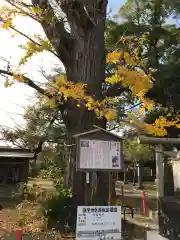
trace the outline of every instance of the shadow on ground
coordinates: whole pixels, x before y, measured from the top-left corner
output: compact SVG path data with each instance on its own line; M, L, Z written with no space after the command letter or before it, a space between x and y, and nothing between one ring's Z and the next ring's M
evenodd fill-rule
M145 238L145 232L150 229L142 227L136 225L132 223L127 222L125 223L126 224L122 223L122 240L144 240ZM31 235L29 234L23 234L23 240L47 240L55 240L65 239L70 240L75 239L75 236L69 235L61 235L50 232L48 233L43 233ZM10 240L14 240L14 234L11 235L1 239Z
M133 223L127 221L125 222L126 223L122 222L122 234L123 240L131 240L140 239L138 240L143 239L141 240L145 239L145 235L147 230L149 230L149 228L141 226L139 226Z
M136 212L142 212L142 200L141 196L138 196L131 195L127 196L124 196L123 201L124 204L127 205L131 206L134 210ZM148 210L157 211L157 205L156 198L151 197L151 198L147 196L146 199L147 208ZM118 199L121 200L121 198Z
M23 202L21 201L23 200L18 199L20 200L14 199L16 200L12 199L14 200L6 199L8 200L5 199L1 200L0 201L0 205L2 208L0 210L1 213L1 210L10 209L15 209L17 206L18 205Z

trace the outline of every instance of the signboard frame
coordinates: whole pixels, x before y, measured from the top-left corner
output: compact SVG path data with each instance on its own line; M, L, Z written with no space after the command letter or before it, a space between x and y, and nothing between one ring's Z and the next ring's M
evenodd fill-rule
M119 239L123 238L122 237L122 226L121 213L122 209L121 206L78 206L77 211L76 235L76 239L99 239L98 236L101 237L109 235L110 235L112 239L112 235L117 234ZM111 215L108 217L106 216Z
M124 170L123 148L123 139L118 136L107 131L103 129L96 129L82 134L76 135L76 140L77 152L76 157L77 155L76 162L76 171L85 172L123 172ZM80 141L83 141L81 140L94 141L102 141L113 142L118 142L120 145L120 167L115 169L111 168L110 169L104 168L81 168L80 165L80 153L81 149L80 145Z

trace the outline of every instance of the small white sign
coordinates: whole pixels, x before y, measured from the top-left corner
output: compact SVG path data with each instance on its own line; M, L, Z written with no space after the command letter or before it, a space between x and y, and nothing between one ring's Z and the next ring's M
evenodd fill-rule
M76 237L76 240L98 240L102 239L107 240L121 240L121 207L119 206L78 206L77 213Z
M103 169L110 170L117 170L122 169L122 165L121 152L122 151L120 142L118 141L108 141L94 140L90 140L82 139L84 140L80 140L80 161L79 168L82 169L86 170L91 169L98 169L105 170Z

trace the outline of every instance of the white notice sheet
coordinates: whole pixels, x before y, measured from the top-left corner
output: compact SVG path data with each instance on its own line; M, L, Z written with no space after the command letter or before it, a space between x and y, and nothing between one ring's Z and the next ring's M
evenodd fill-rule
M120 142L112 141L89 140L80 140L80 168L83 169L120 169L121 167L121 156L120 152L121 152L120 146Z

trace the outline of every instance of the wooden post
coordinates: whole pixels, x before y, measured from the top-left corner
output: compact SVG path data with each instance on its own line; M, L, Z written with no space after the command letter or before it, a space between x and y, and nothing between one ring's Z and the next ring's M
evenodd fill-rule
M153 177L153 169L151 167L150 172L151 177Z
M171 224L170 228L172 229L168 230L169 226L167 225L167 221L170 221L173 217L172 215L168 214L170 216L166 216L167 214L166 210L165 210L167 202L165 201L164 192L164 172L163 155L170 157L178 158L178 156L177 152L169 151L163 151L163 146L161 145L169 144L173 144L180 145L180 138L160 138L144 136L139 136L138 141L138 143L156 145L156 174L157 194L158 220L159 232L161 236L167 235L167 231L171 232L173 227Z
M157 198L165 196L164 195L164 170L163 153L163 145L160 144L156 146L156 177L157 193Z
M143 215L147 217L147 204L145 196L145 192L143 190L142 193L142 203L143 211Z
M133 173L133 186L137 185L136 184L136 170L137 172L136 164L134 162Z
M122 207L124 204L124 186L121 186L121 196L122 202L121 200Z
M124 184L127 184L127 166L125 164L124 169Z
M110 207L112 204L112 174L110 171L109 176L109 197L108 202Z
M15 232L15 240L22 240L22 238L23 230L21 229L17 229Z
M90 197L89 198L90 190L90 173L88 172L84 173L86 174L86 178L85 189L85 204L88 205L89 205Z
M163 154L163 145L160 144L156 146L156 176L157 194L157 201L158 219L158 225L159 233L161 233L161 228L163 228L162 217L161 200L161 199L164 195L164 171Z
M138 163L137 168L138 175L137 173L138 177L138 188L141 189L142 187L142 168Z

